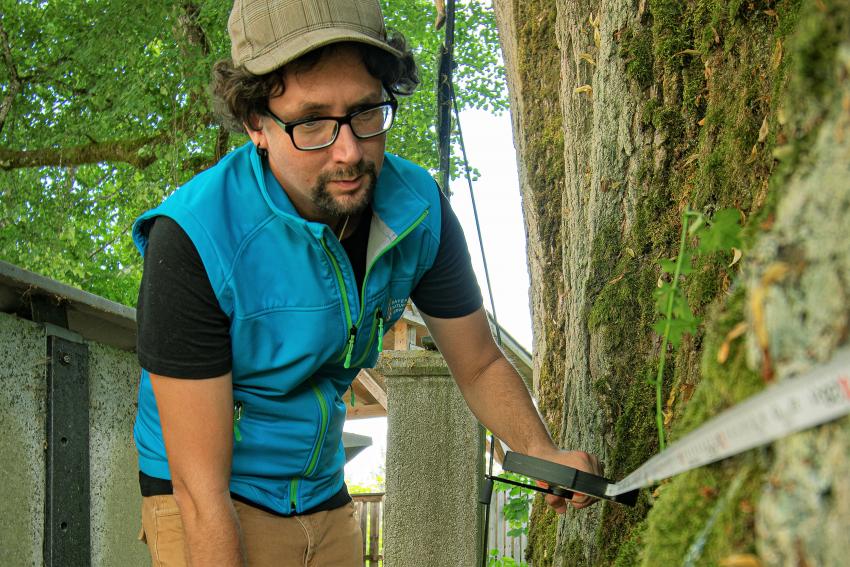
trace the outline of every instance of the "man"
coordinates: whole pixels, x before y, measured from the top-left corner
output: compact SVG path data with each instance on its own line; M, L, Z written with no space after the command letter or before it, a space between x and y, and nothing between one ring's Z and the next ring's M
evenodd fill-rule
M418 83L415 64L400 35L387 39L378 0L237 0L229 20L233 59L216 64L213 92L227 119L242 126L252 140L179 189L159 207L142 215L134 226L134 239L146 258L139 300L139 358L143 368L135 430L143 498L143 534L155 565L273 565L362 566L360 530L343 479L342 427L346 415L342 396L361 367L375 364L382 334L400 317L403 303L412 296L475 416L515 450L598 473L597 461L586 453L559 451L552 442L520 378L493 342L458 222L428 172L383 150L396 110L395 95L411 93ZM549 504L563 513L567 503L552 497ZM579 495L571 503L578 509L592 502Z

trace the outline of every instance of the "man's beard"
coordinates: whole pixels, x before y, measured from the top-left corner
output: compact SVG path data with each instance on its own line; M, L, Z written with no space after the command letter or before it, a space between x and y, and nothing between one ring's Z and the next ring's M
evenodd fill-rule
M315 185L311 191L313 204L323 213L331 217L337 218L345 216L353 216L362 212L370 205L377 181L377 171L374 163L361 160L357 165L344 170L338 170L332 173L324 173L319 176ZM356 194L352 195L353 199L341 202L329 193L327 187L328 182L340 179L351 179L365 174L369 177L367 185Z

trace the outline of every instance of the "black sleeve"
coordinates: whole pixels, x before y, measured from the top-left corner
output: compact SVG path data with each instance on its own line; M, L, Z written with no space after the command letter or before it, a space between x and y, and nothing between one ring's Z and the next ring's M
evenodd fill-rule
M231 370L232 362L229 318L222 310L212 288L202 261L194 245L179 225L169 217L157 217L150 229L137 308L138 339L137 350L140 365L151 373L178 378L209 378L222 375Z
M439 248L434 264L425 274L411 294L411 299L418 308L427 315L440 318L455 318L465 316L479 309L483 302L479 286L473 270L463 231L457 218L444 195L441 192L441 232Z

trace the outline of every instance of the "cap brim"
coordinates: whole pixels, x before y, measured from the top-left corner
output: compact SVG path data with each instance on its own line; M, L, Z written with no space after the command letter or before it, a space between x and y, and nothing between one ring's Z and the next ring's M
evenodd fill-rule
M295 38L280 41L278 45L272 47L265 52L243 63L244 68L256 75L262 75L273 71L318 48L335 43L346 42L354 42L367 44L383 50L395 56L400 57L402 53L388 44L372 36L349 29L341 28L321 28L303 34Z

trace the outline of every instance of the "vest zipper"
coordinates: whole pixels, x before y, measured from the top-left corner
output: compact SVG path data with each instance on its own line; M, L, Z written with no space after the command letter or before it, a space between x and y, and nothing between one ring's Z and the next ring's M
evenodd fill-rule
M362 363L371 351L373 345L375 341L376 333L376 328L380 328L379 339L379 353L382 349L382 343L383 321L381 314L381 310L377 309L371 325L369 340L363 354L358 362L358 365ZM355 403L352 402L352 408ZM352 397L353 395L353 388L352 390Z
M305 477L310 476L314 470L318 461L318 457L322 447L328 422L328 409L323 395L320 389L313 383L312 388L317 398L321 413L321 426L317 443L314 449L312 457L307 469L304 474Z
M312 456L307 468L303 474L304 477L309 477L315 469L324 440L328 423L328 409L323 395L320 390L316 385L312 385L313 392L317 399L321 414L321 423L318 440L314 446ZM297 491L300 478L296 477L291 480L290 487L290 510L295 511L297 507Z
M350 368L351 364L351 359L356 337L357 330L356 326L351 326L349 333L349 337L346 350L346 354L344 364L344 368Z
M350 306L347 295L347 291L341 269L335 257L327 245L323 237L320 241L326 253L332 262L343 301L344 311L347 326L349 330L346 346L339 358L345 360L344 367L349 369L355 340L356 340L357 326L353 324L351 315Z
M420 225L429 214L429 210L425 210L417 219L413 224L396 237L389 245L376 255L371 263L368 267L364 277L363 286L360 299L361 303L361 308L365 303L365 298L366 284L372 269L380 258L399 243L405 237ZM371 349L371 340L369 346L354 365L359 366L367 357ZM360 318L358 319L357 326L359 327L365 312L361 310ZM382 351L382 340L383 334L381 333L381 338L379 344L379 352ZM381 317L380 326L382 330L383 327L383 321Z
M243 405L241 401L237 401L234 405L233 420L233 427L235 440L237 443L242 441L242 436L238 424L242 417L242 413Z
M349 329L346 347L339 358L345 360L344 367L350 368L353 351L358 327L362 321L364 314L366 283L371 270L380 258L423 222L429 213L426 209L415 222L398 236L393 242L378 254L367 268L361 292L360 302L361 310L357 325L353 323L345 284L341 269L335 257L329 248L324 238L320 239L322 246L332 263L337 278L337 282L342 296L346 323ZM322 414L322 422L319 439L314 449L313 456L304 476L309 476L315 468L320 450L324 440L328 420L327 407L321 392L316 385L312 385L314 392L317 396ZM296 510L297 504L297 488L300 480L297 476L291 480L290 489L290 503L292 511ZM382 352L383 340L383 318L380 308L376 314L380 331L379 340L379 352ZM358 365L368 356L374 337L373 333L369 346L357 362Z

